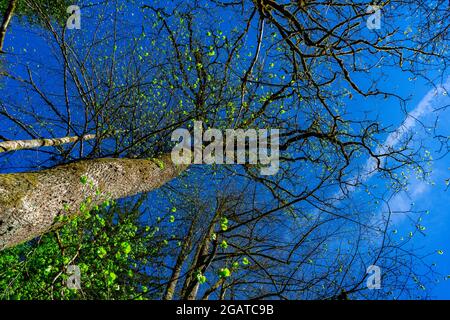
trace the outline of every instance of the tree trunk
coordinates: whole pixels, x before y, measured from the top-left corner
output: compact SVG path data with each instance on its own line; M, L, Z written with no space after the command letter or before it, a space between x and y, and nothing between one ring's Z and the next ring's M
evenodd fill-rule
M8 6L4 14L3 20L1 25L0 28L0 54L3 53L3 46L7 28L12 18L17 2L17 0L10 0L8 4Z
M173 164L169 153L159 158L150 160L134 159L121 159L105 158L81 161L35 172L0 174L0 250L13 246L41 235L62 224L57 217L62 216L76 216L85 210L89 210L107 200L122 198L153 190L158 188L179 175L188 165L180 166Z
M214 227L221 212L220 208L218 208L215 213L210 223L206 232L198 246L194 257L191 264L191 269L188 274L185 280L181 294L182 299L189 300L194 300L196 299L200 283L198 281L195 276L196 272L200 271L204 274L211 261L208 261L208 254L209 252L211 239L214 232Z
M74 143L80 140L92 140L96 138L96 136L92 134L89 134L81 137L75 136L71 136L60 138L43 139L23 140L13 140L0 142L0 153L5 152L36 148L40 147L49 146L57 146L65 144Z
M203 297L202 300L208 300L211 294L217 290L223 284L225 280L225 278L220 278L214 285L205 292Z
M190 249L192 245L192 239L194 235L196 221L198 217L195 217L190 226L187 237L183 242L181 250L179 254L170 279L168 284L166 290L163 300L172 300L179 280L183 265L187 258Z

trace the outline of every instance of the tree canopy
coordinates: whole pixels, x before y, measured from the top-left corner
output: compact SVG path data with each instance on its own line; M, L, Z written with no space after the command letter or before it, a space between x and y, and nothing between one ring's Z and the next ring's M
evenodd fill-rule
M407 189L410 176L429 181L431 159L426 138L449 142L434 131L424 136L406 124L416 120L421 128L428 129L409 113L408 100L392 82L392 73L433 86L437 95L446 93L450 11L448 1L341 1L209 0L81 2L82 30L66 30L66 2L19 1L13 22L31 34L25 42L16 36L5 44L1 76L0 115L0 137L4 142L72 137L69 143L40 143L40 148L28 150L6 149L1 153L0 198L0 239L18 225L36 238L0 252L0 297L10 299L338 299L344 296L354 299L428 298L428 286L439 276L425 258L428 254L412 247L413 238L424 231L422 223L428 212L410 208L403 213L411 218L411 232L400 236L393 221L389 202L398 192ZM201 121L206 129L280 129L280 170L275 175L260 175L260 164L218 165L194 165L166 174L171 167L162 162L175 144L170 137L176 128L194 129L193 121ZM38 212L31 199L44 199L56 223L37 230L37 221L19 221L29 202L30 212ZM131 164L123 167L106 166L91 176L45 175L59 170L70 171L80 163L88 165L117 158ZM381 266L384 286L379 290L367 289L367 266ZM67 267L76 264L81 269L81 290L67 288ZM382 8L381 29L368 29L366 22L373 14L368 5ZM402 126L393 126L386 118L384 104L396 105ZM55 191L51 202L28 186ZM29 173L38 170L43 178L35 184ZM144 178L150 170L154 185L147 179L135 180L133 173ZM133 192L118 192L139 181ZM0 1L0 12L5 12L8 1ZM117 179L122 167L127 174Z

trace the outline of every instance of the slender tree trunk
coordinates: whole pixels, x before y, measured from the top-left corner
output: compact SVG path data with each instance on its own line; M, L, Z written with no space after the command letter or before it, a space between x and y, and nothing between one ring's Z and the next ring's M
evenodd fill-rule
M3 53L3 49L4 41L6 34L7 28L12 18L17 2L17 0L10 0L8 4L8 6L4 14L2 23L0 27L0 54Z
M224 283L225 279L226 278L220 278L214 285L205 292L203 297L202 300L208 300L211 294L214 292Z
M179 280L183 265L187 258L187 256L192 244L192 239L194 234L197 217L192 221L187 236L184 240L181 250L179 254L170 279L168 284L166 290L163 300L172 300L175 292L178 281Z
M196 299L200 283L198 281L195 276L198 271L204 273L208 266L208 259L211 239L214 231L214 227L217 220L220 215L220 208L218 208L215 213L212 219L204 236L199 244L191 265L192 267L184 283L181 295L183 299L190 300L194 300Z
M57 146L70 143L74 143L81 140L93 140L96 136L92 134L89 134L81 137L75 136L71 136L60 138L43 139L23 140L13 140L0 142L0 153L5 152L37 148L47 146Z
M159 158L151 160L133 159L118 159L106 158L80 161L36 172L5 174L0 174L0 250L13 246L41 235L62 224L62 222L55 222L60 215L70 216L80 215L80 208L88 210L108 200L121 198L153 190L158 188L179 175L187 166L179 166L172 163L170 153Z

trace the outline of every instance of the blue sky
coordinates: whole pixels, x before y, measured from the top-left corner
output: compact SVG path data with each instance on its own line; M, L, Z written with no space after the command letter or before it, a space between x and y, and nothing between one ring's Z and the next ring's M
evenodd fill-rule
M427 133L418 121L410 121L409 126L425 138L433 159L439 159L433 162L432 169L431 182L424 182L417 179L413 176L408 180L410 184L407 192L400 193L391 200L391 210L396 211L405 211L413 207L416 210L430 211L423 219L422 223L426 228L422 234L417 234L412 242L415 247L423 247L423 250L433 253L429 258L430 263L436 263L436 270L442 274L433 293L439 299L450 299L450 281L443 280L445 276L450 274L450 235L447 231L450 227L450 217L448 205L450 201L450 192L446 191L445 181L450 175L450 155L440 158L442 153L438 151L439 145L428 138ZM442 133L449 136L450 132L448 124L450 120L449 109L439 112L435 110L450 103L450 99L444 90L437 91L423 83L415 83L411 85L404 82L402 87L407 89L413 99L408 103L411 114L415 114L417 119L426 124L433 124L437 117L440 117L438 125ZM400 213L393 216L393 222L399 226L399 236L406 236L411 229L411 223L405 216ZM443 255L436 254L436 250L443 250ZM449 81L443 86L450 90Z
M393 228L398 230L397 237L407 239L410 231L415 232L415 221L411 220L415 216L404 212L411 211L426 212L420 224L427 229L415 233L409 244L420 252L429 254L426 260L431 264L436 264L435 269L441 276L434 277L435 281L431 296L438 299L450 299L450 279L446 281L446 276L450 274L450 235L448 231L450 227L450 211L448 207L450 200L450 193L445 182L450 176L450 155L445 155L445 148L441 150L441 146L433 137L433 132L427 129L437 124L437 132L444 136L450 137L450 109L442 108L450 104L450 77L445 80L438 89L422 79L413 80L408 75L397 71L389 74L386 80L387 85L390 89L403 97L409 98L405 106L408 113L408 117L399 108L398 101L390 100L373 100L369 102L359 99L352 102L352 109L361 109L370 111L379 115L384 126L392 125L393 134L384 141L388 145L394 144L400 133L410 130L416 134L420 142L424 144L424 150L428 150L434 160L431 167L432 173L429 180L425 181L419 179L414 175L410 175L408 190L395 195L389 202L390 209L395 212L392 216ZM371 183L371 178L367 178L367 183ZM437 251L444 251L438 255Z

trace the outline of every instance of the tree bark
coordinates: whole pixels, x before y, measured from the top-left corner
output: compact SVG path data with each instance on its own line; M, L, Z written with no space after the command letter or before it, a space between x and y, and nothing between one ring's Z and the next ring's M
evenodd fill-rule
M175 265L173 269L171 277L167 286L166 291L164 295L163 300L172 300L179 280L183 265L187 258L192 245L192 239L194 235L195 228L197 217L195 217L190 226L187 237L183 240L183 244Z
M12 18L17 2L17 0L10 0L8 4L8 6L4 14L3 20L1 25L0 28L0 54L3 53L3 46L7 28Z
M89 134L81 137L75 136L71 136L60 138L43 139L21 140L13 140L0 142L0 153L5 152L37 148L47 146L57 146L70 143L74 143L80 140L86 141L87 140L93 140L96 136L93 134Z
M0 250L13 246L41 235L63 224L58 217L63 216L73 217L79 215L83 210L89 210L107 200L118 199L153 190L158 188L177 176L189 166L185 165L181 166L173 164L169 153L159 158L147 160L139 159L121 159L105 158L81 161L36 172L0 174Z
M224 283L225 279L226 278L220 278L216 283L205 292L203 297L202 300L209 300L210 295L218 289Z
M211 239L214 232L214 227L221 212L220 208L218 208L215 213L210 223L206 232L198 246L194 257L191 264L191 269L186 278L181 291L181 295L182 299L189 300L194 300L196 299L200 283L198 281L195 276L196 272L200 271L204 274L211 261L208 261L208 251L209 253Z

